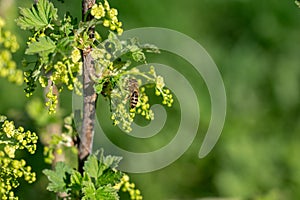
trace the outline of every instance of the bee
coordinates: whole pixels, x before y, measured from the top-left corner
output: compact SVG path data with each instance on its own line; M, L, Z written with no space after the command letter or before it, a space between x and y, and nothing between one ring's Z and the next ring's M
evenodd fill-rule
M130 108L132 109L136 107L138 102L139 92L139 88L137 80L133 78L132 78L128 80L129 97L130 103Z

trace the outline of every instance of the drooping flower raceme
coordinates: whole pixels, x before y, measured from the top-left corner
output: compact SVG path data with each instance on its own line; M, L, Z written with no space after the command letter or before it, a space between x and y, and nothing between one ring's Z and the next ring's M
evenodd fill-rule
M36 134L29 131L25 131L23 127L15 128L14 122L6 120L6 117L0 115L0 197L3 199L17 199L19 198L14 196L14 192L12 190L20 185L19 179L23 177L26 182L31 183L36 180L36 176L35 172L31 172L31 166L26 166L26 162L24 159L20 159L16 158L17 151L22 150L27 150L29 153L34 154L36 150L36 145L38 138Z

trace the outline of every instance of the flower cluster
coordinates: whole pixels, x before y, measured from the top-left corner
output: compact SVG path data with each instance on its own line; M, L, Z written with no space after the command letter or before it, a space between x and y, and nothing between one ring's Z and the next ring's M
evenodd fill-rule
M129 182L129 176L125 174L121 179L120 183L116 184L114 187L115 189L120 190L120 189L124 192L128 192L130 196L131 200L142 200L143 198L139 189L135 189L135 184Z
M54 85L51 85L49 88L48 93L46 95L46 101L45 105L47 106L49 114L57 113L56 112L56 110L58 102L58 98L57 94L54 94Z
M163 98L162 104L167 105L169 107L171 107L173 103L173 96L174 95L170 94L170 90L165 88L164 89L164 84L163 77L159 76L157 76L156 79L156 83L155 94L158 96L162 96Z
M127 74L130 74L135 76L139 76L143 78L145 78L147 83L154 83L155 90L155 94L158 96L162 96L163 99L161 104L171 107L173 103L173 96L170 91L170 90L165 87L165 83L163 77L156 74L156 72L154 66L150 66L150 68L148 72L141 72L137 69L133 68L133 69L127 72ZM145 89L143 86L140 90L141 95L141 98L139 98L139 102L137 106L138 110L137 109L138 113L145 117L147 119L151 119L152 121L154 117L152 112L146 110L149 110L148 96L145 93Z
M78 63L80 61L81 57L81 53L79 49L75 48L74 48L71 54L71 59L73 63Z
M36 78L33 70L29 70L24 72L24 81L27 85L25 89L24 90L26 94L26 97L30 97L33 93L36 87ZM42 79L39 81L45 81L43 82L45 86L48 84L46 79L39 78Z
M113 125L120 125L123 130L128 133L132 131L131 125L133 121L135 113L131 112L129 112L129 107L128 103L129 97L129 92L127 82L127 78L122 77L119 79L117 79L116 76L113 80L115 83L111 85L109 83L108 85L104 84L103 86L104 86L102 90L104 96L108 94L111 101L111 109L112 113L111 118L113 122ZM111 80L110 83L112 82Z
M31 167L26 165L26 161L23 159L15 159L16 151L19 150L25 149L31 154L35 153L37 140L38 138L36 134L29 131L25 131L23 127L16 128L13 122L6 120L6 117L0 116L0 171L0 196L3 199L18 199L18 197L15 197L12 190L20 185L18 179L22 178L29 183L35 182L36 178L36 174L33 172L31 172Z
M145 89L143 86L140 90L140 97L138 103L136 107L137 111L137 113L142 115L143 116L148 120L153 120L154 118L154 114L152 110L150 109L150 105L148 101L149 99L146 93L145 94Z
M157 76L154 67L150 67L149 72L142 72L138 69L134 67L130 69L129 68L133 62L146 64L146 57L144 51L156 53L160 52L153 46L149 45L140 45L137 40L133 38L122 42L114 33L110 33L108 39L99 44L98 47L93 49L92 56L95 62L96 72L94 77L95 81L95 85L94 88L97 93L109 98L111 105L112 116L111 117L114 125L119 125L125 132L129 132L132 130L131 125L136 114L142 115L146 120L154 120L154 113L150 108L149 99L145 91L145 87L139 87L144 84L155 85L156 90L160 91L159 95L163 96L163 104L171 106L173 102L172 96L169 90L165 88L164 80L161 76ZM136 84L132 84L129 80L133 80L134 78L136 80ZM132 98L133 92L134 94L134 98ZM132 107L131 105L137 105Z
M38 139L36 134L29 131L24 132L24 128L20 127L16 129L13 122L11 121L6 120L2 123L1 130L1 140L8 140L12 142L7 142L7 146L5 144L4 151L10 158L14 158L15 154L16 149L27 149L28 152L32 154L35 152L36 148L37 139Z
M46 105L50 114L55 113L57 104L58 103L57 94L55 94L53 90L54 86L58 88L60 92L65 84L69 90L75 90L77 94L81 95L81 91L82 85L76 76L81 73L82 67L82 62L77 62L81 57L78 58L78 54L77 51L73 51L71 59L65 58L61 61L59 61L52 66L50 65L44 66L46 71L49 67L53 70L52 74L47 76L46 75L34 75L34 71L30 70L24 73L25 77L25 82L27 83L27 87L25 90L27 96L31 96L36 86L35 81L36 77L38 76L38 81L42 87L47 87L50 79L51 85L49 86L49 90L46 95L47 99Z
M12 56L11 52L13 53L17 51L19 47L16 38L15 34L14 36L10 31L2 30L5 25L5 21L0 16L0 50L1 48L0 55L0 77L4 77L6 78L11 82L20 85L23 83L23 74L21 70L16 69L16 63L12 60Z
M12 52L16 52L19 48L19 44L17 42L16 36L14 35L9 31L7 31L3 30L4 25L5 27L5 22L3 18L0 17L0 44L4 46L4 47Z
M73 90L75 87L75 91L77 92L80 92L81 86L81 84L76 76L76 75L81 73L82 63L80 62L74 62L76 63L70 62L70 60L66 58L64 58L63 61L59 61L53 66L54 70L51 76L50 75L50 80L56 85L66 85L69 90ZM76 56L72 56L72 61L73 59L78 61L81 58L73 58Z
M158 96L162 96L163 98L162 104L167 105L169 107L171 107L173 103L173 95L171 94L169 89L165 88L165 85L163 77L161 76L156 75L155 69L152 65L150 68L149 74L153 76L155 80L155 94Z
M110 30L115 31L120 35L123 33L122 24L123 23L119 21L117 16L118 14L118 13L117 9L113 8L110 8L110 6L107 0L104 0L104 1L103 5L101 2L97 4L94 4L91 10L91 15L95 17L97 19L102 19L103 17L103 26L111 28L110 29Z
M165 85L163 77L157 76L155 70L153 66L151 66L149 72L140 72L138 69L134 68L123 73L117 74L122 77L117 78L117 76L111 78L115 83L109 87L103 83L99 89L103 95L104 94L111 99L111 106L112 114L111 118L114 125L121 125L122 129L126 132L131 132L132 130L131 125L136 114L142 115L145 119L150 120L154 120L154 114L150 107L148 94L147 96L146 92L145 87L140 87L143 83L142 79L147 79L143 81L148 85L154 85L155 89L155 94L158 96L162 96L162 104L171 107L173 103L173 96L169 89L165 88ZM138 85L136 89L138 93L138 101L135 107L130 109L129 105L131 100L130 97L130 85L128 85L128 79L133 78L141 77L141 79L137 79ZM112 81L108 82L112 84ZM113 74L112 72L109 74Z
M43 87L52 87L52 91L48 91L47 97L48 99L47 106L49 109L49 113L54 113L56 109L57 95L53 93L53 89L54 85L60 93L64 87L70 90L75 90L76 94L80 94L81 84L76 76L80 75L82 67L81 57L81 53L78 47L74 36L78 29L85 33L88 27L79 27L75 25L76 20L68 14L65 14L63 19L58 19L57 10L51 2L47 0L41 0L30 8L20 8L20 15L16 20L17 24L23 29L30 30L33 34L29 37L25 54L30 55L34 55L37 59L33 61L23 61L24 66L29 68L24 73L24 80L27 85L25 89L26 95L27 97L31 96L39 83Z
M149 98L146 92L145 87L140 87L143 83L149 86L154 85L155 89L155 94L162 97L162 104L171 107L173 103L173 96L170 91L170 90L166 88L163 77L157 76L155 70L153 66L151 66L149 72L141 72L136 68L122 72L118 71L114 72L114 64L111 71L108 66L108 69L102 70L102 77L104 74L105 77L100 78L98 82L99 84L94 87L97 93L109 98L111 102L111 108L112 114L111 118L114 125L121 125L120 127L127 133L132 131L131 125L133 121L136 114L139 114L148 120L154 120L154 114L149 103ZM138 77L142 77L139 79L137 79L138 86L135 91L138 92L138 100L135 108L130 108L131 94L130 84L128 84L128 80L134 78L136 79Z
M117 125L121 124L124 131L128 133L132 131L131 124L133 121L133 114L128 112L128 109L125 108L124 104L117 104L113 111L111 118L113 120L113 124L116 125Z

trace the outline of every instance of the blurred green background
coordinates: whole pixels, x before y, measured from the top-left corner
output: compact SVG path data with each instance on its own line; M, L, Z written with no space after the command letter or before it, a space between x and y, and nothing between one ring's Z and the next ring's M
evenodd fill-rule
M131 174L132 180L142 192L145 200L160 199L193 199L207 197L222 197L229 198L271 200L300 199L300 161L299 157L300 149L300 61L299 53L300 35L300 11L292 0L288 1L271 0L267 1L251 0L188 0L184 1L174 0L153 0L149 1L131 0L111 0L111 4L119 10L119 19L123 22L125 30L134 28L151 26L168 28L184 33L199 42L207 51L215 61L222 75L226 89L227 97L227 116L225 126L221 137L213 151L206 158L198 159L197 155L203 138L208 126L210 117L210 100L205 84L200 76L191 76L191 82L197 93L201 110L201 122L197 137L192 145L184 155L171 165L158 171L144 174ZM29 100L25 96L23 91L24 86L19 87L9 84L6 80L0 79L0 113L3 114L32 130L36 128L26 113L24 108ZM32 0L0 0L0 15L6 19L10 29L16 33L22 48L15 55L15 59L20 67L28 33L17 28L14 21L18 14L18 7L31 6ZM32 185L20 188L18 192L22 199L55 199L49 193L45 192L46 181L41 172L42 168L50 167L42 163L42 159L33 158L29 162L38 173L40 180ZM81 0L65 0L64 4L53 0L61 15L68 10L74 15L80 18L81 12ZM189 76L191 66L179 59L175 59L171 55L163 54L156 58L150 58L182 69L184 75ZM66 114L71 111L71 94L62 94L62 104ZM159 139L153 141L152 147L160 146L163 141L168 141L172 138L167 131L160 133ZM115 142L127 146L126 140L116 137ZM138 144L133 144L136 149L143 144L141 140ZM38 148L38 154L42 156L42 147ZM37 91L36 96L42 97L42 93ZM126 194L120 199L127 199ZM176 104L174 110L169 112L176 112Z

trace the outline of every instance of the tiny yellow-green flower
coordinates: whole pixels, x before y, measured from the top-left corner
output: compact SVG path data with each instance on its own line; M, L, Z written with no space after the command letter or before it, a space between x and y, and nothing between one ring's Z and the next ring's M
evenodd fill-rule
M117 9L113 8L109 10L108 13L109 18L113 18L113 17L118 15L118 13Z
M98 4L94 4L92 7L91 11L91 15L95 17L97 19L99 19L105 16L105 10L102 4L100 3Z
M80 59L81 58L81 54L79 50L80 49L75 48L74 49L71 54L71 58L73 63L77 63Z
M105 27L109 27L110 25L110 21L106 19L103 21L103 26Z

